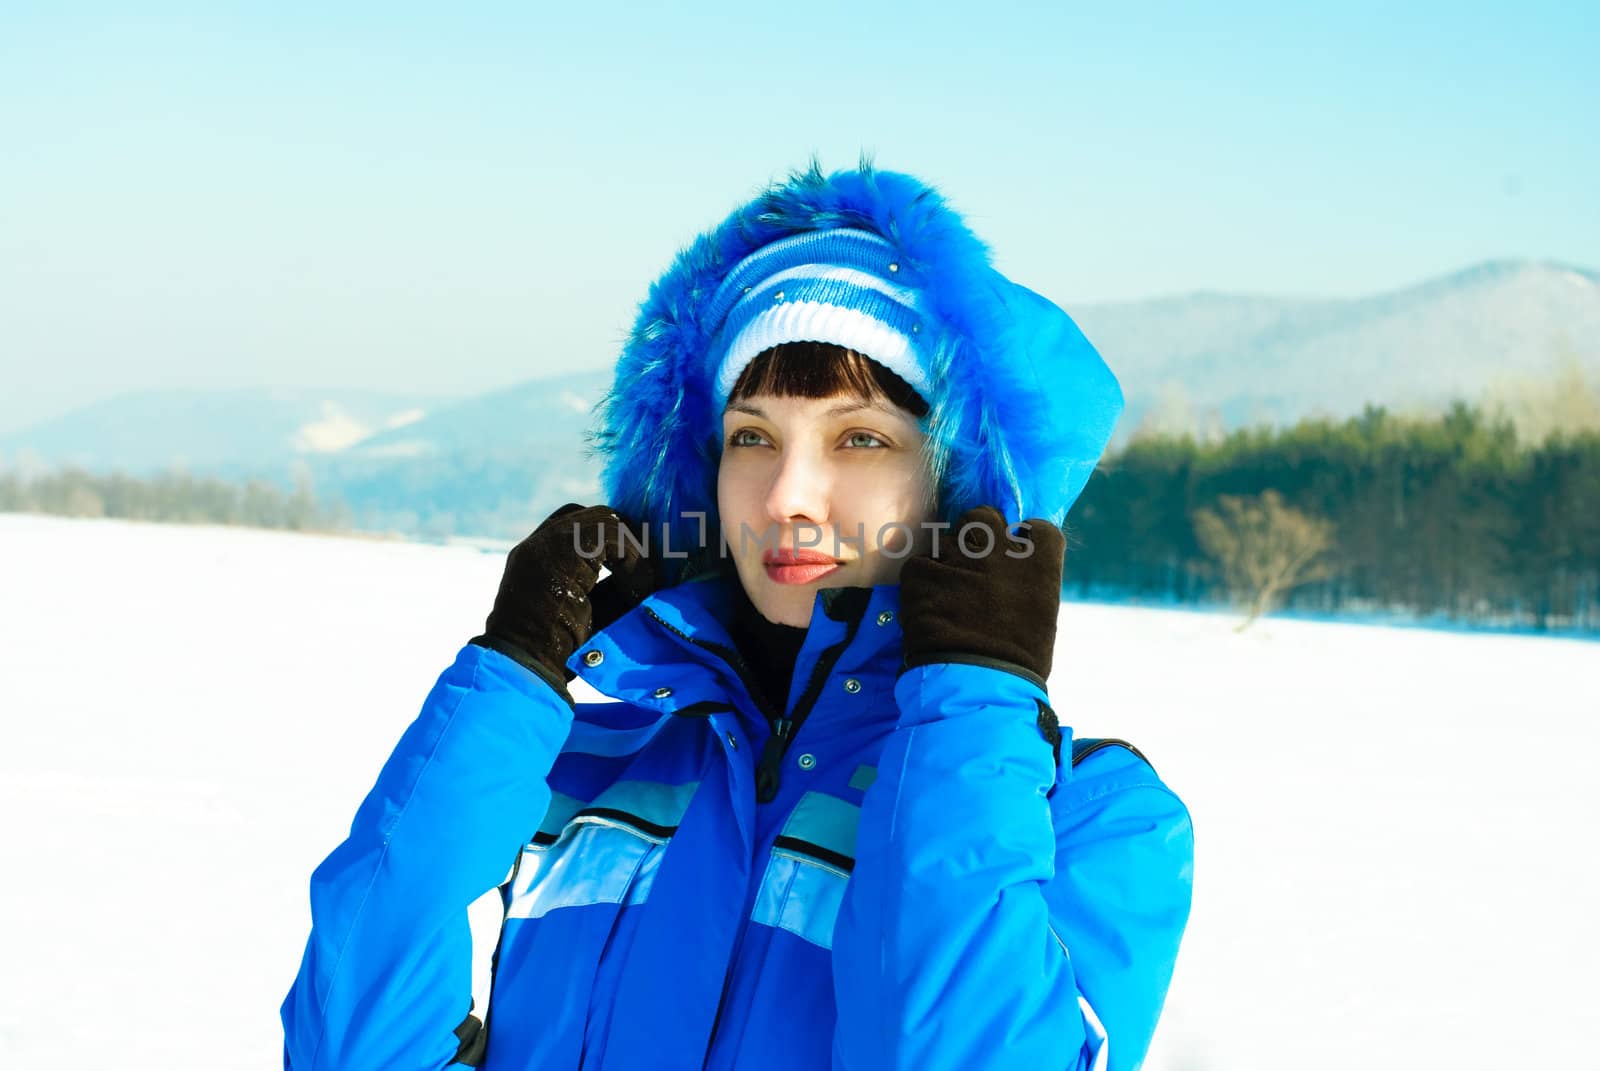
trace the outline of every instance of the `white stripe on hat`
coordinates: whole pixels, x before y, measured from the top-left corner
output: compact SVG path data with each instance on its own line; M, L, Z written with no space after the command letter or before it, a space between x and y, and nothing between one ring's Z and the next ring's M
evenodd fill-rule
M924 398L931 397L928 380L910 337L882 322L857 310L811 301L796 301L778 304L755 316L732 342L722 360L716 384L716 400L718 416L743 371L759 354L781 343L807 341L833 344L861 353L897 374Z

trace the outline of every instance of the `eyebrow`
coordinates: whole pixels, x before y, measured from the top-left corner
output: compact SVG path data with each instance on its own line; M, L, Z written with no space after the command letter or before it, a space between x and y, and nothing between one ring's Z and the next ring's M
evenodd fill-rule
M884 413L890 412L886 407L876 402L854 402L830 407L823 415L827 417L836 417L864 410L872 410ZM725 410L729 412L740 412L750 414L765 420L771 419L761 408L741 402L729 403Z

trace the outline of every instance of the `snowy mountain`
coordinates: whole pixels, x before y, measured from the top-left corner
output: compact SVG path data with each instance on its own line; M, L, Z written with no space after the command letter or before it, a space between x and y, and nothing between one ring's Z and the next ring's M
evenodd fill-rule
M357 527L440 537L459 533L517 539L563 502L595 500L599 496L598 467L583 454L584 435L589 425L590 409L609 384L609 374L585 373L535 381L442 407L412 424L374 434L345 450L311 459L308 468L316 488L345 502Z
M198 472L280 467L295 458L335 453L389 429L400 429L423 418L436 401L424 396L363 391L276 388L228 391L174 390L135 392L99 402L0 438L0 459L16 462L31 458L48 465L77 465L96 470L118 469L136 474L180 466Z
M1549 380L1560 367L1576 367L1600 385L1600 274L1549 263L1501 261L1397 291L1360 299L1311 301L1204 293L1132 303L1068 307L1118 375L1129 403L1114 445L1142 426L1181 431L1224 430L1255 423L1289 423L1309 415L1350 416L1370 402L1403 411L1436 409L1455 398L1476 402L1519 383ZM462 400L318 391L163 392L123 396L0 439L0 463L24 457L141 472L182 464L192 471L264 475L287 482L290 472L309 472L319 494L345 499L360 526L432 534L462 533L517 538L556 505L598 494L598 469L583 449L590 408L610 382L608 367L536 380Z
M519 447L550 444L566 445L580 440L589 423L590 410L609 384L609 375L589 372L536 380L461 401L442 405L415 422L376 433L349 446L347 456L369 459L438 456L484 449L495 443Z
M1600 380L1600 274L1550 263L1502 261L1489 263L1396 292L1349 300L1309 301L1203 294L1132 303L1069 308L1090 339L1099 346L1123 383L1129 406L1118 432L1127 434L1156 406L1188 408L1195 419L1212 410L1226 429L1257 423L1285 424L1312 415L1346 416L1370 402L1394 409L1434 409L1456 398L1474 402L1514 381L1549 379L1561 365L1576 361L1593 381ZM1182 412L1161 414L1181 422Z

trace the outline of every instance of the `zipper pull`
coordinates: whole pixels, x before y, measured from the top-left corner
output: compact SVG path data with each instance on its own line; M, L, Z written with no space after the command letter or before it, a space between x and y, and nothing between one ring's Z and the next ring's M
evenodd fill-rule
M773 731L764 745L756 770L756 789L758 802L769 802L776 797L781 781L781 763L786 751L794 726L791 720L780 720L775 723Z

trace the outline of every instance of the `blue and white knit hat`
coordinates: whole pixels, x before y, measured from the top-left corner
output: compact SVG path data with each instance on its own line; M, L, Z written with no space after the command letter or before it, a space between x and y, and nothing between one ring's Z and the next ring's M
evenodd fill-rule
M801 234L765 245L732 267L707 309L706 320L717 329L712 348L715 359L714 411L720 413L744 369L760 354L778 344L804 341L829 343L859 352L892 371L925 398L931 397L928 367L916 346L925 314L918 309L918 291L897 281L902 269L895 247L877 235L860 229L836 228Z

